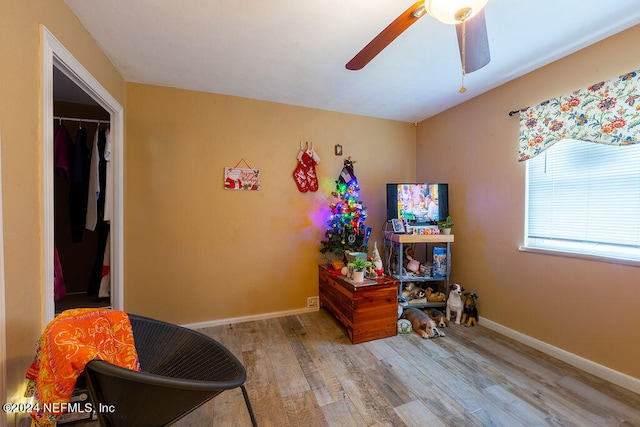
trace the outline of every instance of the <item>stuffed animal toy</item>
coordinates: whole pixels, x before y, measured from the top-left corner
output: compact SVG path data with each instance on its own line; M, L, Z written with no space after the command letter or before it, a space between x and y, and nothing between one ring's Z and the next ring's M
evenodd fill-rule
M445 337L444 333L440 332L437 328L436 322L432 319L421 310L412 307L412 308L405 309L403 314L406 319L410 321L413 329L417 334L423 338L428 338Z
M459 284L452 284L447 301L446 308L446 318L450 321L452 312L456 312L456 317L455 324L461 324L461 318L463 309L463 305L461 297L463 289Z
M478 312L476 304L477 296L474 292L469 291L463 293L464 297L464 305L461 323L468 327L476 325L478 321Z
M417 285L413 282L405 282L403 285L403 295L413 290L416 286Z
M402 294L406 301L410 301L416 299L421 299L425 297L425 290L421 288L416 286L414 282L406 282L403 289Z
M440 292L436 292L434 293L432 288L428 288L425 290L425 294L427 301L432 302L441 302L445 301L446 297L445 293Z
M406 269L411 272L413 273L417 273L419 271L420 267L420 262L414 259L411 259L407 264Z
M416 260L414 257L414 250L412 246L406 246L404 250L404 257L403 261L404 265L403 264L404 269L411 273L415 275L419 272L421 265L420 261Z
M416 287L412 292L412 299L416 300L425 298L425 290L419 287Z
M404 260L405 264L409 261L414 259L414 256L415 252L413 247L409 245L408 245L404 247Z
M449 321L444 314L440 310L433 308L429 309L425 309L424 311L436 322L439 327L447 327L449 322Z

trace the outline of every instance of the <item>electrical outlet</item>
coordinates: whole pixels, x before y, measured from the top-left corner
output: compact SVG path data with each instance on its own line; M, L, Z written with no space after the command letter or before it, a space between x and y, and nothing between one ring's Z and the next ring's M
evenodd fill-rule
M307 300L307 307L310 308L318 308L319 306L319 298L318 296L314 296L312 297L308 297Z

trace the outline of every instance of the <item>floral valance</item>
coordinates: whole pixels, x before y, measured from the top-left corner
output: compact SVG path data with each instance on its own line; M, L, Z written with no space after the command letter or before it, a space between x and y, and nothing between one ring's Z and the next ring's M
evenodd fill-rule
M560 140L569 138L611 145L624 145L640 143L640 69L623 75L608 81L598 83L563 96L548 100L538 105L520 110L519 162L525 161L536 156Z

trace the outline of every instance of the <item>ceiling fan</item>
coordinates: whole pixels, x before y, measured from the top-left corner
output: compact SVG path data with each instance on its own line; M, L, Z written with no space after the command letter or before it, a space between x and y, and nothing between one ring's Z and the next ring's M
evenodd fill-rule
M346 64L347 70L360 70L401 34L423 16L428 14L446 24L455 24L457 35L462 66L462 74L463 82L460 92L464 94L464 75L475 71L490 63L490 56L484 11L484 7L488 0L419 0L400 15L371 41Z

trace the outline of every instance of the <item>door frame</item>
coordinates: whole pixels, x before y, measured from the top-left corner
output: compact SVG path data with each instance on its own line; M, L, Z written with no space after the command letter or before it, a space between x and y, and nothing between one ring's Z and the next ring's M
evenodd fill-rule
M110 257L111 293L111 308L123 311L123 281L124 277L123 234L123 147L124 109L86 69L54 36L44 25L40 25L42 52L42 139L43 143L42 158L44 194L43 205L44 237L43 241L44 273L44 282L42 324L47 325L55 317L54 280L53 274L54 268L54 157L53 143L54 139L53 88L53 66L62 72L110 114L111 163L113 161L113 212L110 229L111 249Z
M2 180L2 163L0 157L0 401L7 402L6 391L6 377L7 373L6 366L6 308L5 287L4 264L4 254L3 219ZM6 426L7 422L7 413L0 415L0 427ZM2 130L0 125L0 154L2 146Z

